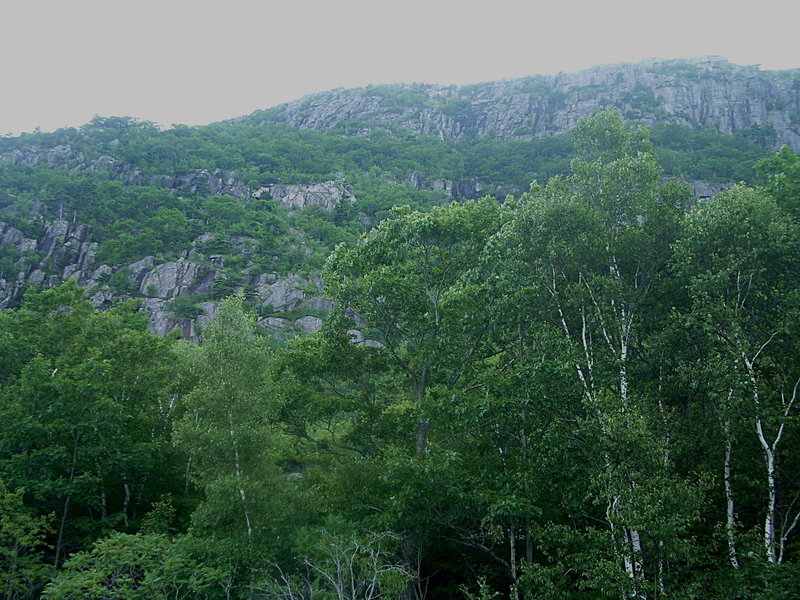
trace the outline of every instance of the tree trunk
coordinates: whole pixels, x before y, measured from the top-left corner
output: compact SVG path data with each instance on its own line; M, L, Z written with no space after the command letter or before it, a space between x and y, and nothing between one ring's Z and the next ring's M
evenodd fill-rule
M763 451L767 476L768 504L765 517L764 532L764 542L767 559L769 563L774 564L777 562L775 539L776 509L777 497L775 477L775 459L773 451L766 442L763 432L761 420L757 419L757 431L762 444Z
M634 579L634 597L638 599L646 599L647 595L644 588L645 578L642 555L642 548L640 535L638 529L630 529L629 536L631 545Z
M430 420L426 418L426 419L421 418L418 420L417 431L416 445L415 447L417 456L420 457L424 455L426 447L428 434L430 427Z
M726 531L728 544L729 560L733 569L739 569L739 565L737 549L735 525L735 507L732 488L732 467L731 463L732 453L732 442L730 436L730 420L726 419L724 426L724 430L726 445L724 468L724 478L726 501Z
M131 494L130 487L126 481L123 487L124 491L124 495L123 508L122 513L124 526L129 527L128 510Z
M755 358L750 359L742 353L743 360L746 367L752 389L753 400L757 413L755 421L755 428L763 453L767 478L768 504L764 524L763 538L767 560L771 565L777 563L777 558L775 542L776 512L777 497L775 477L776 468L775 459L775 450L784 428L782 424L772 444L769 443L763 429L763 424L760 416L761 402L757 377L755 369Z
M238 491L243 510L248 538L252 538L253 529L247 505L246 493L241 483L242 477L240 463L240 459L237 442L233 426L232 416L229 410L228 414L229 420L229 431L234 457L235 474L238 486Z

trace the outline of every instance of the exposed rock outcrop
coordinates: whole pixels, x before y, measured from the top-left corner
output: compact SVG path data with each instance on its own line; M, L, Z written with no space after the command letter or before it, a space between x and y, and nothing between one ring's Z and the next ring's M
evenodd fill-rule
M706 200L727 189L733 187L733 184L725 183L715 183L696 181L690 184L695 198L699 200Z
M218 273L199 263L189 262L181 259L175 262L169 262L153 266L144 272L143 276L136 276L140 293L161 298L169 298L177 296L193 294L206 294L211 292L213 285L213 280Z
M16 256L13 272L0 272L0 309L19 303L24 289L51 287L71 277L87 288L86 296L96 308L106 308L128 297L141 298L141 309L148 314L150 329L163 337L175 329L186 339L197 341L202 337L202 328L215 319L218 302L207 299L213 295L215 283L226 279L226 274L221 269L226 257L222 255L206 255L196 249L214 238L216 234L206 233L194 240L192 254L195 259L180 258L174 261L160 262L152 255L127 264L95 264L97 245L92 239L92 227L57 220L44 223L38 238L28 238L18 229L0 221L0 247L6 256ZM239 289L250 288L258 300L257 309L271 315L259 321L266 330L280 338L317 331L323 326L321 316L333 309L333 302L322 295L322 280L318 277L304 277L297 274L254 273L247 269ZM252 244L250 238L235 236L230 241L235 248L245 252ZM185 300L181 305L176 305L177 300Z
M136 183L147 183L168 188L174 191L188 195L200 192L215 195L228 195L242 199L248 198L251 193L250 188L241 181L235 172L216 169L212 171L204 170L199 170L173 176L167 175L154 175L144 180L138 172L129 170L123 179L127 184Z
M300 129L334 130L344 135L363 135L364 127L402 127L417 134L455 139L468 135L523 139L566 132L574 127L580 117L590 115L608 105L618 107L628 119L644 123L671 122L728 133L753 130L775 149L787 143L796 151L800 150L800 70L762 71L756 66L737 66L720 57L704 57L694 59L650 60L635 64L619 64L600 66L578 72L501 81L457 87L419 84L402 84L323 92L269 110L255 113L249 118L256 122L283 122Z
M355 200L353 194L354 188L348 185L342 180L307 184L277 184L260 188L252 193L253 197L260 198L267 195L289 209L301 209L311 206L318 206L327 211L332 211L336 205L343 201L351 202Z

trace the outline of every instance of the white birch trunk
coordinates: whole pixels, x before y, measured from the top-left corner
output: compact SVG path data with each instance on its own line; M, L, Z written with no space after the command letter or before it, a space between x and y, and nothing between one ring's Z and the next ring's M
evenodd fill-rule
M644 588L645 581L642 554L642 548L640 535L637 529L631 529L629 534L631 545L633 565L634 575L634 597L638 599L645 599L647 595Z
M724 465L724 480L726 500L726 531L728 544L729 560L733 569L739 569L735 523L735 508L732 485L732 442L730 436L730 420L726 419L724 425L724 431L726 443L726 447Z
M632 315L623 302L611 301L611 311L618 321L618 337L605 318L603 309L586 278L581 272L578 278L588 294L593 308L600 333L611 354L618 362L618 389L622 411L629 410L629 382L627 369L630 335L633 322ZM618 495L609 500L607 516L614 544L621 550L625 570L633 585L632 597L643 600L647 597L644 587L645 580L641 536L638 529L621 528L620 532L614 532L624 508L620 504L621 500ZM594 381L594 350L585 307L580 309L581 323L580 336L573 336L571 332L558 296L556 271L553 267L551 283L549 290L555 301L562 329L566 336L580 343L584 354L585 364L575 363L576 371L588 405L602 422L602 412L596 401ZM612 254L610 269L612 276L620 282L621 277L615 258ZM611 460L606 455L606 466L610 474ZM601 433L606 436L605 428L601 425Z
M229 421L229 430L234 456L235 475L239 488L238 490L240 499L242 503L248 539L252 537L252 525L247 505L246 493L241 482L242 479L239 453L233 425L231 412L228 413Z
M763 430L761 419L756 419L756 428L759 439L761 443L764 456L767 479L768 498L768 502L764 525L764 542L767 559L769 563L773 564L777 562L777 558L775 544L775 538L776 506L777 498L775 478L775 458L773 450L767 442Z
M753 400L756 408L755 428L762 450L765 465L767 484L768 500L764 523L763 539L767 561L771 564L775 564L777 560L775 544L775 529L777 496L775 480L775 450L783 431L783 423L780 427L779 431L772 444L769 443L764 432L763 424L760 415L760 408L761 404L755 367L755 358L751 360L746 356L742 356L747 369L752 389ZM765 345L759 351L756 356L764 349Z

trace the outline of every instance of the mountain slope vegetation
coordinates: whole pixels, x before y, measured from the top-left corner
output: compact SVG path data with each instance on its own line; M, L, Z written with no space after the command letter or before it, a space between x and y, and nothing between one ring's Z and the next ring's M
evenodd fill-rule
M569 128L605 105L617 106L629 117L650 125L657 157L666 177L692 182L697 196L708 197L734 182L755 182L754 163L784 143L796 144L799 83L795 72L764 72L714 59L607 66L552 78L532 78L457 88L415 85L377 86L355 90L339 90L238 119L203 127L176 126L166 130L127 117L98 117L81 128L0 139L0 219L6 224L0 254L0 306L18 306L24 290L74 277L90 289L95 306L107 306L131 296L152 299L144 305L156 331L180 330L185 337L197 339L195 316L213 317L214 303L237 288L258 299L261 315L284 329L301 316L319 317L323 301L316 277L328 252L338 243L351 241L378 223L396 204L424 210L449 201L524 193L531 183L567 173L574 150ZM303 301L288 301L269 285L306 291ZM293 279L299 276L307 282L298 287Z

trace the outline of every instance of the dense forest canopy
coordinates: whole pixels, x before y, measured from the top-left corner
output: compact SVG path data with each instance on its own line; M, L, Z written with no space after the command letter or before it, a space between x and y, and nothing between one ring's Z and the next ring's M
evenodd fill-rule
M299 229L318 244L284 268L321 268L333 308L319 332L278 343L258 326L252 298L232 281L199 345L150 333L136 298L97 311L74 280L26 293L18 308L0 310L0 554L2 598L210 598L312 599L443 598L793 598L800 595L800 414L797 396L800 385L800 158L789 149L730 158L744 182L700 203L658 163L701 167L710 140L732 151L740 141L675 127L633 128L612 109L582 120L569 136L529 144L482 140L446 143L421 138L418 155L389 134L354 139L242 125L226 130L243 157L213 127L164 131L130 120L97 120L82 130L46 134L89 160L107 151L138 171L71 172L66 165L2 165L3 219L32 233L47 217L63 212L95 227L100 255L110 262L175 253L189 240L206 231L256 238L255 262ZM176 168L210 168L223 159L252 185L344 172L364 200L334 211L288 211L269 202L145 185L134 177ZM391 182L409 169L462 169L471 160L470 173L510 169L487 179L520 187L534 163L540 171L525 193L448 201L444 195ZM267 144L281 145L285 163L271 163ZM18 268L20 259L5 247L3 270ZM250 171L240 170L259 151L266 157ZM29 142L4 139L4 151ZM538 163L521 150L552 158Z

